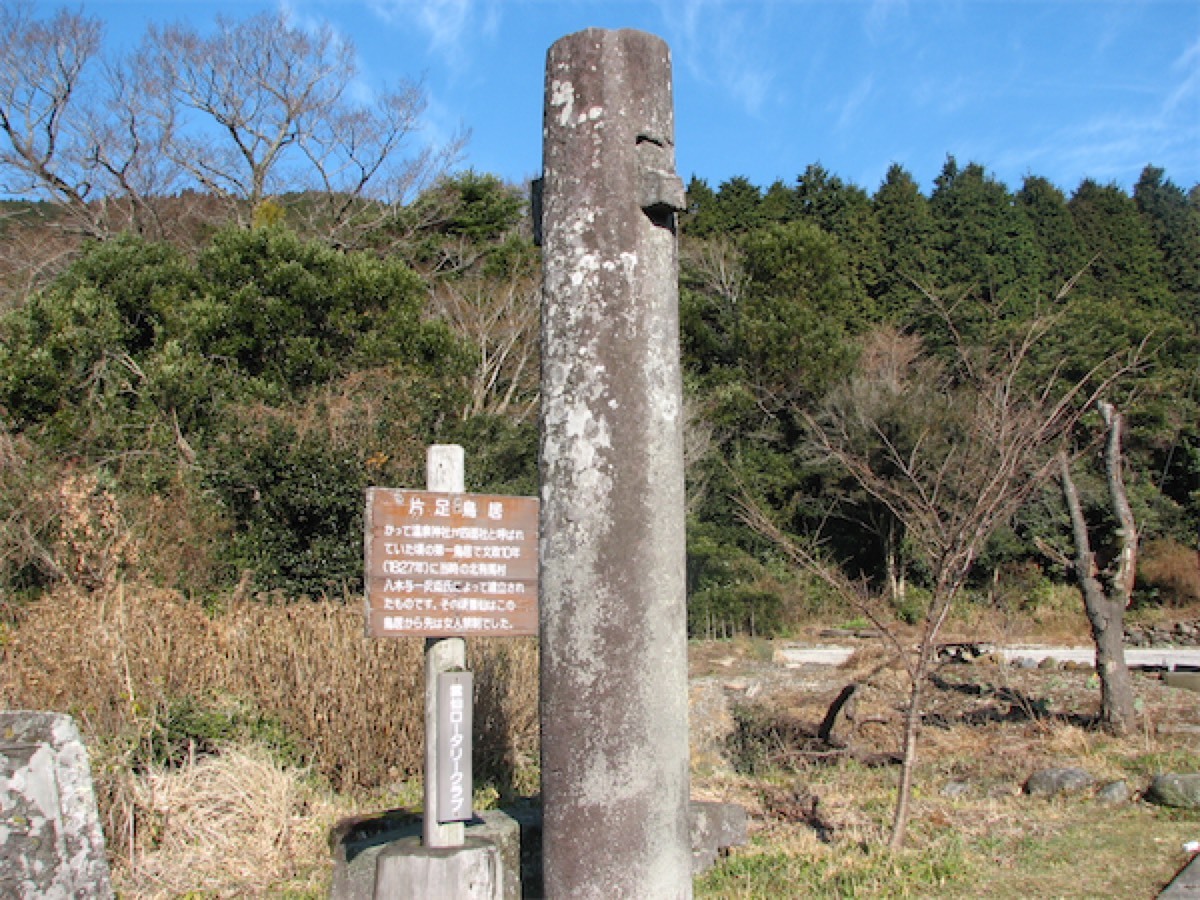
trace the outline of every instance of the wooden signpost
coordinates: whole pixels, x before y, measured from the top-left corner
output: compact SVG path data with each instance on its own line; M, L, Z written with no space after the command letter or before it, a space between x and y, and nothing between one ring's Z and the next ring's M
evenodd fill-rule
M538 502L535 498L444 492L368 488L367 499L366 550L366 618L369 635L376 637L516 636L537 634L537 530Z
M471 674L466 669L465 636L508 637L538 633L538 502L536 498L465 493L465 451L458 445L433 445L427 451L427 490L367 488L365 525L365 617L368 637L425 637L425 764L423 842L427 848L461 848L465 842L464 822L473 818L471 799Z

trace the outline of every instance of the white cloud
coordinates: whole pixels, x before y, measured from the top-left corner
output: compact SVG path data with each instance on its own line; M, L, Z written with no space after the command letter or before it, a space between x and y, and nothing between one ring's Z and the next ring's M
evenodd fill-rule
M370 10L390 25L414 25L427 36L431 50L455 68L463 68L470 57L466 44L473 35L494 36L498 28L500 17L500 5L494 0L368 0Z
M875 80L873 75L868 74L860 80L842 104L835 127L838 131L843 131L853 126L858 118L860 111L873 94Z
M1172 65L1172 70L1182 73L1182 79L1169 94L1164 103L1164 112L1168 114L1175 112L1181 106L1185 107L1184 114L1196 117L1200 110L1200 38L1190 45ZM1190 100L1191 108L1186 108Z
M1088 177L1102 182L1115 181L1127 187L1132 186L1145 165L1152 164L1165 168L1167 172L1194 171L1197 150L1200 146L1200 117L1196 113L1196 85L1190 88L1193 106L1187 111L1179 108L1175 98L1182 92L1182 86L1157 107L1141 112L1111 113L1068 124L1026 147L992 155L994 165L1042 172L1053 179L1060 173L1078 173L1078 178ZM1074 185L1062 184L1069 191Z
M1144 112L1100 116L1089 121L1072 136L1073 156L1092 165L1083 168L1095 177L1112 177L1132 181L1143 166L1151 163L1162 166L1170 173L1173 167L1192 169L1200 143L1200 39L1183 50L1170 69L1179 74L1178 80L1168 86L1156 107L1146 108Z
M727 93L747 114L759 116L770 103L777 77L761 51L769 44L760 34L769 24L771 4L736 4L722 0L655 0L661 12L676 60L686 67L691 77L701 84Z

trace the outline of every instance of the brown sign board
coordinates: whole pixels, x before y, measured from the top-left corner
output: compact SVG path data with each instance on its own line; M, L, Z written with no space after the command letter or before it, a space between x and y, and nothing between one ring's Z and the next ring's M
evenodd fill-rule
M376 637L520 636L537 634L538 506L537 498L379 488L367 489L365 540L367 634Z

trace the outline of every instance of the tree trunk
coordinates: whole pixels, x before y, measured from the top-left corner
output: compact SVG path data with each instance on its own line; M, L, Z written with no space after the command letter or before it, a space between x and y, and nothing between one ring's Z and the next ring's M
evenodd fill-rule
M1127 734L1136 723L1132 680L1125 662L1123 617L1132 595L1137 553L1138 534L1126 495L1121 472L1121 436L1122 418L1111 405L1102 403L1099 407L1107 425L1106 464L1109 498L1113 514L1120 524L1117 530L1118 554L1113 572L1101 573L1096 563L1081 503L1065 455L1059 456L1059 475L1070 517L1076 552L1074 568L1081 587L1096 650L1096 664L1101 686L1101 720L1105 728L1115 734ZM1100 577L1105 573L1110 586L1107 591Z
M1133 730L1136 720L1132 680L1124 655L1123 605L1104 596L1102 592L1085 590L1085 603L1096 649L1096 665L1101 687L1101 720L1105 729L1114 734L1123 735Z
M902 750L902 760L900 778L889 846L892 851L899 850L905 841L917 755L925 674L925 666L918 664L918 671L913 673L908 707L905 717L905 727Z
M1100 402L1098 407L1108 428L1105 459L1107 481L1112 511L1119 523L1117 534L1119 541L1119 553L1112 579L1112 593L1114 602L1119 601L1122 609L1127 608L1131 601L1135 578L1138 538L1136 525L1123 483L1121 442L1123 418L1110 403Z
M901 556L902 552L895 519L891 519L884 539L885 549L885 570L889 596L895 609L899 609L904 603L906 596L906 575L904 565Z

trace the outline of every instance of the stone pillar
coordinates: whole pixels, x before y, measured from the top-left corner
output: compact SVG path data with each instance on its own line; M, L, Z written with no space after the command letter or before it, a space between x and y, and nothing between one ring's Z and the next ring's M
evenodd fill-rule
M541 721L545 888L548 898L691 897L688 791L684 501L675 212L684 206L684 187L674 172L673 115L669 50L662 40L642 32L592 29L563 38L550 49L547 61L541 227L544 258L541 403Z

